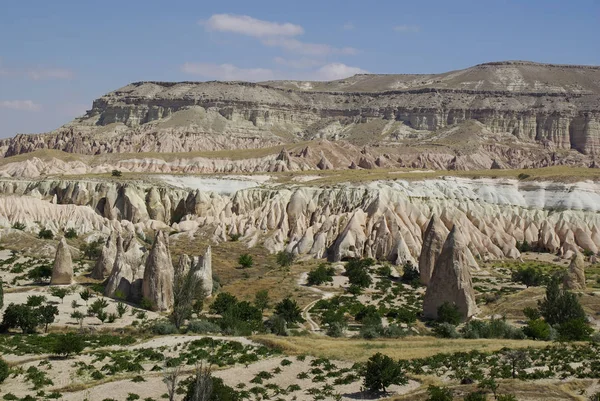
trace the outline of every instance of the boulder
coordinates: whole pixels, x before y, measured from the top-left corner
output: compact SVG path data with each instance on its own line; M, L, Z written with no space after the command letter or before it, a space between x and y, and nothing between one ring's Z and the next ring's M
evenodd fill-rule
M438 308L446 302L457 305L463 320L467 320L477 313L477 309L470 271L468 267L467 241L455 225L450 232L443 246L442 251L436 262L423 302L423 313L426 318L436 319Z
M61 238L57 247L50 283L50 285L71 285L73 278L73 271L71 254L70 252L65 237Z
M423 243L419 259L419 267L421 284L428 285L434 269L437 259L441 252L445 240L448 233L447 229L440 219L434 213L423 235Z
M146 261L144 275L143 274L142 293L143 297L149 301L153 310L162 311L168 311L172 309L174 299L173 296L173 286L174 270L169 250L168 234L164 231L158 231L155 237L154 243Z
M564 286L571 290L585 290L586 286L584 256L578 251L573 257L570 264L566 275L564 278Z

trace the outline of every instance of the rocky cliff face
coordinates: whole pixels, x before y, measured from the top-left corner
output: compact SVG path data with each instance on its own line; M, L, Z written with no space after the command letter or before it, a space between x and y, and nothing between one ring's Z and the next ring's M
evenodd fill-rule
M0 180L0 190L10 195L0 197L0 226L9 227L16 222L24 222L34 233L42 224L56 232L72 224L80 233L96 231L108 233L115 230L144 235L148 230L163 229L192 233L199 231L216 242L228 240L229 235L239 234L248 246L262 244L273 253L284 249L302 256L327 257L336 260L358 256L371 257L398 263L419 260L425 231L432 215L436 214L446 230L459 223L473 258L516 258L520 256L515 243L525 241L569 258L575 253L600 248L600 185L593 183L578 183L572 184L485 179L473 180L448 177L444 179L417 181L381 181L368 184L323 187L300 184L292 186L267 186L238 190L229 195L203 191L174 188L166 185L156 187L144 182L44 181Z
M235 82L139 82L128 85L95 100L87 114L53 133L41 135L21 135L3 142L2 147L6 156L29 152L38 149L57 149L75 153L94 154L121 152L177 152L203 150L260 148L306 139L348 140L352 142L402 143L411 142L426 143L431 137L427 135L469 120L477 121L493 133L505 134L525 143L535 143L560 149L572 149L589 154L597 154L600 148L600 67L563 66L518 62L482 64L465 70L433 75L360 75L335 82L269 82L258 84Z

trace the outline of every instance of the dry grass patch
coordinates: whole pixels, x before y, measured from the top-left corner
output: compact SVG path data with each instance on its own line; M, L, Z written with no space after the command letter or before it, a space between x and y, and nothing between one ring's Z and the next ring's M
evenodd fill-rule
M333 338L321 336L281 337L269 335L262 336L255 336L251 339L263 344L276 347L291 355L301 355L305 354L332 359L363 362L367 360L374 354L379 352L396 359L410 359L428 357L440 353L464 352L473 350L486 351L490 352L499 350L505 347L513 348L536 347L548 346L548 342L525 340L486 339L444 339L426 336L420 337L409 337L398 339L385 339L369 340L350 338Z

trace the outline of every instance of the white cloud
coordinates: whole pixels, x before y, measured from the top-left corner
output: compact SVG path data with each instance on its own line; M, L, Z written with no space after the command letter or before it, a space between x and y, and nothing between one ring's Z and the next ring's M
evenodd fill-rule
M256 37L281 36L295 36L304 33L304 29L301 26L290 23L280 23L261 20L244 15L220 14L214 14L207 21L203 22L207 30L225 32L231 32Z
M297 59L288 59L281 57L275 57L274 60L277 64L285 66L296 69L306 69L315 67L323 65L325 63L322 61L304 57Z
M313 56L325 56L333 54L346 55L354 55L358 53L358 50L351 47L337 48L324 44L305 43L295 39L285 38L267 38L261 41L264 45L272 47L280 47L289 52Z
M71 79L74 77L74 73L70 70L66 69L52 68L37 68L33 69L29 69L26 74L29 78L33 80L52 79Z
M240 68L231 64L224 64L204 63L201 62L197 63L186 63L180 68L184 73L195 75L208 79L228 81L250 81L254 82L258 81L279 80L325 81L334 80L345 78L356 74L367 73L367 71L357 67L348 66L341 63L331 63L324 65L320 68L309 71L284 71L259 68Z
M398 25L393 27L393 30L397 32L410 32L415 33L420 32L420 26L416 25Z
M191 63L187 62L181 67L182 71L189 74L201 76L205 78L218 80L233 81L239 80L246 81L260 81L274 79L275 74L271 69L257 68L246 69L237 67L231 64L199 63Z
M361 74L368 73L367 71L357 67L348 66L342 63L331 63L322 67L317 70L316 75L318 80L334 80L341 79L357 74Z
M0 101L0 108L22 111L37 111L41 110L41 106L35 103L31 100L6 100L4 101Z
M349 22L348 22L344 24L343 27L344 30L353 30L355 29L355 25L353 23Z

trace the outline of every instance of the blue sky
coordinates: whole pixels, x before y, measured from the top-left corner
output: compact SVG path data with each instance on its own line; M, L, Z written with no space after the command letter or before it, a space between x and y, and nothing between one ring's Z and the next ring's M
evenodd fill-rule
M305 0L301 2L271 1L162 1L144 0L63 1L1 0L0 5L0 137L48 131L56 128L89 109L93 99L133 81L150 80L176 81L185 80L239 79L257 81L271 79L335 79L361 72L382 73L430 73L464 68L481 62L516 59L555 63L600 65L600 0L554 1L550 0L510 1L371 1Z

